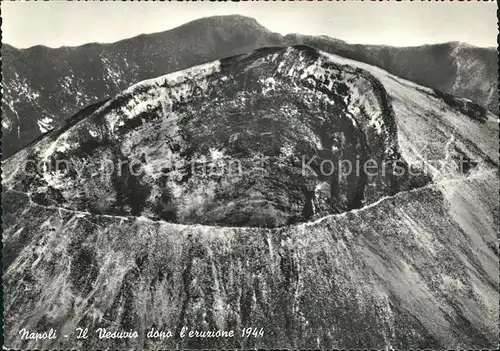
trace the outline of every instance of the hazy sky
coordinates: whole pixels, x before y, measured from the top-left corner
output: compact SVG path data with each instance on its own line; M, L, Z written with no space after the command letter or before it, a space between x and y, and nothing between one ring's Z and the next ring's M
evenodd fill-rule
M451 41L462 41L479 46L496 46L497 24L495 2L396 2L255 2L232 3L200 2L77 2L54 1L48 2L7 2L1 1L3 41L20 48L41 44L53 47L81 45L90 42L111 42L145 33L164 31L195 19L212 15L239 14L255 18L260 23L271 30L282 34L295 33L318 35L326 35L353 43L385 44L397 46L414 45Z

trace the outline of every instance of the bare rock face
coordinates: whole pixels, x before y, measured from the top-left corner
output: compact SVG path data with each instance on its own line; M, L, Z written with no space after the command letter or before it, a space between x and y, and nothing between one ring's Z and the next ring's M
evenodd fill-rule
M305 47L262 49L136 84L109 101L87 107L66 123L3 162L4 252L4 306L6 346L19 348L148 349L173 348L493 348L497 341L498 309L498 154L496 117L473 103L442 94L391 75L381 69ZM324 175L320 167L341 160L356 161L357 156L387 166L386 172L371 170L378 176L340 172ZM19 329L57 329L60 335L73 334L77 326L94 332L88 339L18 340ZM181 329L208 331L235 330L233 338L180 338ZM136 330L137 338L99 339L95 332L99 327L112 332ZM145 337L152 328L173 332L172 338L158 339ZM263 337L242 337L242 328L263 328ZM302 173L302 155L307 161L313 172ZM412 173L395 174L398 167Z

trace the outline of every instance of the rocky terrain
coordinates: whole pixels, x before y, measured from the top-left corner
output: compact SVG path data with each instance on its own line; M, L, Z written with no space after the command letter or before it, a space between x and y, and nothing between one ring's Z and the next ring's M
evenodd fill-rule
M93 43L77 47L63 47L55 49L39 46L26 49L18 49L4 43L2 49L4 88L2 129L4 133L2 148L4 158L8 157L42 134L52 129L84 107L114 96L135 82L159 76L224 57L245 53L255 48L304 44L337 55L378 66L396 75L435 89L472 100L493 112L498 113L497 69L498 65L496 50L492 48L478 48L459 43L451 43L410 48L397 48L385 46L354 45L330 38L295 35L282 36L271 32L250 18L239 16L220 16L197 20L165 32L140 36L109 44Z
M167 348L494 348L497 341L498 311L498 126L495 115L471 102L394 76L382 69L303 46L263 49L213 62L135 84L112 99L89 107L3 162L5 331L7 346L21 348ZM356 155L388 165L388 171L377 176L324 174L311 162L312 174L301 173L303 155L333 162L339 159L356 160ZM20 340L16 331L57 329L61 335L74 333L76 327L138 332L137 339L100 340L93 333L88 339ZM145 338L151 328L178 333L183 327L201 330L237 330L235 338ZM100 167L107 160L129 164L138 159L139 174L127 167L111 170ZM232 164L241 161L240 173L203 172L204 166L220 171L218 164ZM263 337L241 338L240 331L246 327L264 328ZM395 176L396 165L410 172ZM265 162L260 170L253 161Z

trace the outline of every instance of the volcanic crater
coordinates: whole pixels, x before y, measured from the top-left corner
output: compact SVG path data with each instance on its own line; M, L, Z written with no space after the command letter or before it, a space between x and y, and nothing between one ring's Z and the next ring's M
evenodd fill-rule
M427 183L430 179L423 171L410 177L407 171L408 167L399 150L397 128L394 113L383 85L367 71L333 62L316 50L305 46L267 48L209 63L136 84L116 97L79 113L64 125L48 134L36 145L23 151L32 162L48 162L44 174L24 174L17 183L17 190L29 193L32 200L43 199L44 206L57 206L90 213L123 216L143 216L175 223L225 226L278 227L363 207L380 199ZM369 173L362 167L370 162Z

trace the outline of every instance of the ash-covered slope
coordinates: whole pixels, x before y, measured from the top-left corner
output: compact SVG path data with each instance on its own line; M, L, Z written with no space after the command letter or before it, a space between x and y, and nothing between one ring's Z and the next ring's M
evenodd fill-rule
M76 344L82 348L227 348L231 347L296 348L492 348L496 342L498 319L498 254L495 242L498 223L497 125L494 116L475 105L392 76L380 69L304 47L266 49L219 61L138 84L51 133L4 162L4 205L5 326L8 347L76 347L74 338L39 342L19 341L17 330L57 328L63 336L78 327L139 332L138 339L100 340L95 335ZM356 159L355 155L414 171L393 177L390 166L385 176L324 176L312 162L316 174L302 175L300 157L318 155L319 160ZM152 328L177 332L184 326L197 330L264 328L264 338L204 339L148 339L144 336ZM145 171L138 175L100 170L102 160L127 161L139 160ZM242 174L197 173L204 160L209 166L218 161L241 161ZM23 172L25 161L50 161L38 176L33 168ZM69 160L71 168L48 172L57 160ZM251 162L257 154L271 165L259 169ZM168 159L176 161L181 167L163 166ZM184 166L195 159L195 169ZM459 158L468 160L459 168Z
M478 103L498 114L497 70L498 66L496 50L451 43L410 48L397 48L385 46L354 45L323 36L317 37L298 35L281 36L266 29L253 19L241 16L218 16L197 20L166 32L144 35L110 44L93 43L77 47L64 47L55 49L39 46L26 49L17 49L4 43L2 49L4 92L2 108L3 112L2 126L4 134L2 147L4 157L8 157L45 132L59 125L67 118L85 106L115 95L135 82L159 76L206 62L268 46L307 45L324 51L381 67L394 74L432 88L466 98Z

